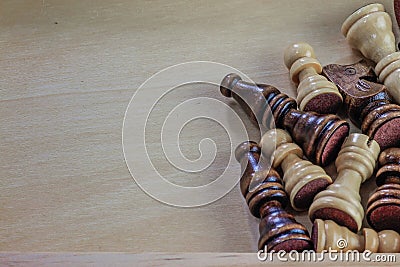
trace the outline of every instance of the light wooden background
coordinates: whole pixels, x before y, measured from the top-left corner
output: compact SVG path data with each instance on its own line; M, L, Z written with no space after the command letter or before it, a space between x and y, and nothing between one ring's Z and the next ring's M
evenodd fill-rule
M0 135L0 251L41 252L159 252L253 252L257 250L258 221L250 216L237 187L219 201L200 208L182 209L162 204L142 192L132 178L124 161L121 142L122 124L125 110L136 89L152 75L166 67L183 62L201 60L219 62L239 69L255 81L272 84L294 97L295 91L282 60L283 49L292 42L305 41L311 44L322 64L337 63L350 63L359 58L348 46L340 31L341 24L350 13L370 1L216 1L89 1L55 1L51 0L23 1L2 0L0 4ZM206 174L187 178L162 161L163 157L157 154L159 133L154 131L149 134L156 164L171 181L184 184L207 183L220 172L229 149L222 147L227 144L221 129L208 121L195 121L182 132L182 150L188 158L197 158L198 141L207 136L221 144L216 164ZM216 87L209 86L192 93L176 93L165 105L173 106L192 96L206 95L225 101L237 109L233 102L220 96ZM306 212L296 216L310 228ZM372 180L363 191L364 201L374 184ZM251 139L258 139L257 131L249 125ZM162 123L163 105L155 115ZM383 1L390 10L390 1Z

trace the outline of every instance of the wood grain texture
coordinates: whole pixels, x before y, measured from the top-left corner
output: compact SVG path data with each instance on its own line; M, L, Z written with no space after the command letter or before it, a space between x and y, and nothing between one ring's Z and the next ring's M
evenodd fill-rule
M255 80L272 84L291 96L295 96L295 87L289 80L288 72L283 63L283 48L293 42L306 41L312 45L322 65L330 63L353 63L358 57L350 48L340 32L341 24L350 13L369 1L258 1L202 2L180 1L176 2L152 1L76 1L0 1L0 88L0 251L61 251L183 252L254 252L257 248L257 221L250 215L237 187L217 202L200 208L182 209L164 205L146 195L132 179L124 161L121 142L121 131L124 114L130 99L141 84L156 72L171 65L194 60L207 60L223 63L237 68ZM189 158L198 156L198 138L208 137L222 143L221 129L206 121L197 123L183 131L182 149ZM177 95L172 105L195 95L219 97L217 87L209 86L200 91L192 90ZM154 154L154 159L173 182L188 182L163 161L162 155ZM207 182L222 168L217 164L204 176L191 177L188 183ZM312 227L305 212L295 217L300 222ZM258 141L258 132L248 123L251 139ZM365 201L375 184L372 180L365 191ZM157 146L158 133L151 133L152 146ZM243 112L231 102L225 100L245 118ZM221 163L229 151L221 149Z

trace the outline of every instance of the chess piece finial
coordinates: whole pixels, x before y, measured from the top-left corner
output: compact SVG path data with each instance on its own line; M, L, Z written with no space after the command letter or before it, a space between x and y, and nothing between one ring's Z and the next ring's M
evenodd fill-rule
M316 58L313 48L308 43L295 43L286 48L284 55L284 63L290 72L289 74L292 81L297 85L297 102L299 105L299 109L305 111L313 111L322 114L335 114L341 105L343 100L341 95L334 84L321 75L322 67L320 63Z
M292 207L296 210L305 210L310 206L316 194L323 190L332 183L332 180L320 166L312 164L310 161L302 159L303 155L303 151L297 144L293 143L291 136L285 130L277 129L273 129L266 132L261 139L260 144L263 155L268 159L273 159L272 167L275 168L281 167L284 174L283 179L285 190L289 195ZM271 148L271 142L276 142L276 148L273 152Z
M330 220L325 221L318 219L316 219L313 225L312 234L312 238L314 245L314 250L319 253L330 249L340 251L356 250L362 252L368 250L374 253L378 252L381 253L396 253L400 252L400 235L396 232L392 230L384 230L378 233L372 229L367 228L363 228L361 236L352 232L348 229L335 223L334 221Z
M385 86L381 84L372 81L376 81L376 77L372 69L365 60L356 63L347 65L331 64L323 67L323 74L331 81L335 83L342 94L344 98L345 108L349 117L354 124L361 129L363 133L378 142L382 151L386 148L400 145L400 106L392 103L391 97L388 93Z
M312 245L307 229L296 221L292 215L287 213L284 209L287 203L287 195L283 188L282 181L278 173L272 168L268 170L259 164L261 149L255 142L247 141L241 144L236 148L235 155L236 159L240 162L242 170L242 176L240 180L240 185L241 191L247 203L251 213L256 217L261 219L259 228L260 232L259 245L259 249L263 249L267 246L267 251L276 250L274 251L284 250L288 252L292 250L301 251L311 249ZM250 185L253 179L263 178L257 186L249 190Z
M371 195L368 201L366 215L368 223L373 229L378 230L390 229L400 233L400 148L388 148L381 153L378 160L380 167L376 175L376 182L379 187L377 188L376 192Z
M400 104L400 52L396 52L395 38L392 29L392 22L389 14L385 12L384 5L376 3L370 4L359 9L348 17L343 24L341 30L348 42L353 48L357 49L367 58L372 60L376 63L375 72L378 76L379 80L383 82L394 99L396 103Z
M256 125L258 121L267 128L274 128L276 127L288 130L294 141L301 146L307 158L314 163L324 166L329 164L336 156L340 147L349 131L349 124L337 116L331 114L323 115L312 112L306 112L297 110L295 100L282 93L273 86L264 84L254 84L244 81L237 74L229 74L222 80L220 88L222 94L228 97L233 97L241 106Z
M336 179L333 184L327 187L327 189L319 193L315 196L314 200L309 209L309 216L312 222L316 219L332 220L339 224L347 227L354 232L361 230L362 222L364 215L364 210L361 204L361 198L359 192L361 183L370 178L373 173L378 155L380 151L378 143L373 140L369 140L368 136L362 134L352 133L346 140L343 145L335 162L338 174Z

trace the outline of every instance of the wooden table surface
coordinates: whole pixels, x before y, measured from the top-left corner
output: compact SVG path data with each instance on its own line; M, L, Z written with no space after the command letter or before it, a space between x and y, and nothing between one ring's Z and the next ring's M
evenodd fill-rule
M255 81L274 85L291 96L295 96L295 88L288 78L288 71L283 63L283 49L293 42L304 41L311 44L322 64L354 62L360 56L350 49L340 31L341 24L350 13L370 1L217 1L131 1L123 0L21 1L2 0L0 4L1 49L0 58L0 252L120 252L137 253L160 252L253 252L257 250L258 220L251 217L237 186L218 201L198 208L182 208L165 205L144 193L134 181L125 163L122 145L122 129L125 111L136 90L151 76L169 66L190 61L209 61L225 64L241 71ZM149 155L160 173L174 183L187 186L196 186L208 183L221 173L230 154L229 142L223 129L211 120L194 120L183 128L180 137L182 153L192 161L199 156L198 144L202 138L214 139L218 149L216 160L203 174L184 174L169 164L161 153L159 125L164 121L167 111L188 99L204 96L221 100L228 104L246 120L250 138L257 141L260 136L233 101L220 96L217 86L184 85L172 93L153 110L152 126L146 133ZM363 203L375 185L371 180L363 188ZM296 218L311 228L306 212L296 214ZM147 103L143 102L141 106L135 106L140 117ZM390 1L378 1L391 10ZM155 92L150 89L146 93L150 96Z

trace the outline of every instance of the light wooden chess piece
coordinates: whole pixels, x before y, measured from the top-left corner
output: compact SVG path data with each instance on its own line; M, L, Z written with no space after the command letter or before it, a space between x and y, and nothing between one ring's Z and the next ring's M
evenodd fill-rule
M358 49L366 58L373 60L376 63L375 72L378 76L380 81L384 83L390 93L396 102L400 105L400 52L396 52L395 38L392 29L392 22L389 14L385 12L383 4L370 4L359 9L348 17L343 24L341 30L351 47Z
M335 114L341 105L343 100L335 84L327 80L324 76L320 75L322 71L322 67L320 63L316 58L313 48L308 43L295 43L286 48L284 55L284 63L289 70L290 77L293 82L298 85L297 90L297 101L300 110L307 111L312 111L323 114Z
M265 133L261 139L260 144L263 155L269 160L273 159L272 166L276 169L281 166L284 174L283 178L285 190L289 195L292 207L296 210L305 210L310 206L316 194L323 190L332 183L332 180L320 166L312 164L310 161L302 159L303 155L303 151L297 144L293 143L292 139L287 131L280 129L272 129ZM276 145L276 150L274 145L272 145L274 142Z
M368 250L374 253L376 252L383 253L396 253L400 252L400 235L396 232L392 230L384 230L378 233L372 229L367 228L363 228L361 236L348 230L346 227L340 226L333 221L329 220L325 221L318 219L313 223L312 236L315 251L319 253L325 250L337 250L341 251L356 250L362 252Z
M338 175L333 184L327 187L327 189L319 193L315 196L314 200L309 209L309 216L312 221L316 219L332 220L340 225L348 227L351 231L355 232L361 229L364 214L364 210L361 204L361 198L359 192L361 183L370 178L373 173L380 148L377 142L373 140L369 140L369 137L363 134L352 133L343 144L335 163L337 169Z

